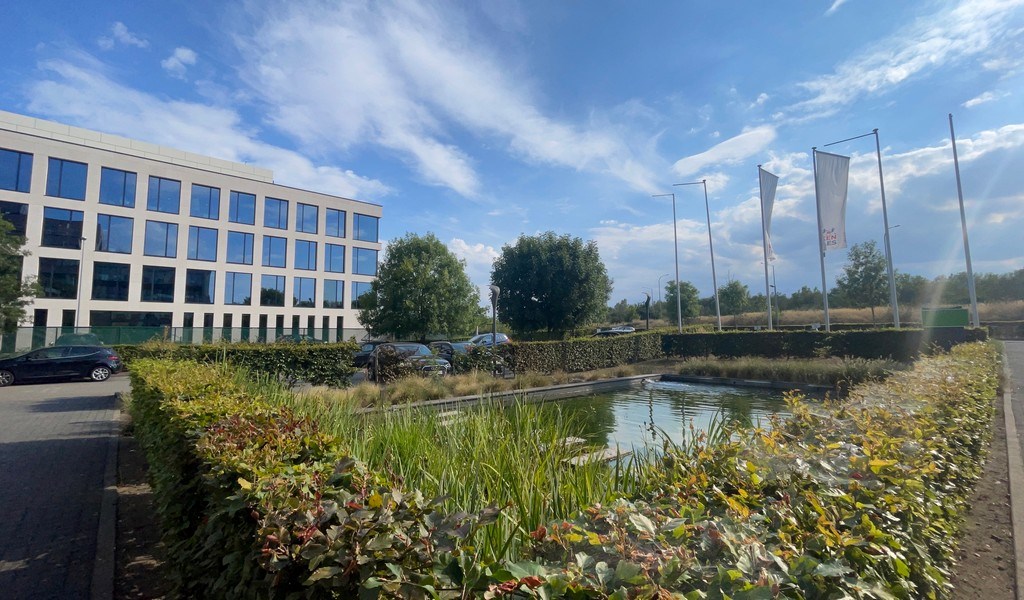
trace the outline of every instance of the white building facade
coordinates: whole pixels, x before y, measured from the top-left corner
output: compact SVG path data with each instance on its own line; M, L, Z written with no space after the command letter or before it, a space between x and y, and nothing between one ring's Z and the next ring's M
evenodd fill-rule
M27 241L21 276L37 280L42 290L28 308L26 327L41 328L159 328L171 334L202 328L233 339L270 340L283 335L311 336L326 340L361 338L364 333L356 319L358 297L368 290L378 271L380 205L274 184L272 171L0 111L0 213Z

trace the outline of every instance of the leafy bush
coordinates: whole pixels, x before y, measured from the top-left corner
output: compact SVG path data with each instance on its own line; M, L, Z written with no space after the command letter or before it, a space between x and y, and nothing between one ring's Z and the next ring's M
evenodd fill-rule
M582 339L554 342L513 343L497 347L507 366L516 372L534 371L543 373L588 371L655 359L662 356L662 335L656 332L643 332L606 338Z

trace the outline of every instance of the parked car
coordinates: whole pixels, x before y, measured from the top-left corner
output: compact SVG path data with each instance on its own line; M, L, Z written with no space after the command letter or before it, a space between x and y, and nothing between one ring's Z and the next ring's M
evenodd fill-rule
M275 343L313 343L317 344L324 343L328 343L325 341L310 335L295 333L279 336L275 339Z
M370 354L367 363L368 378L373 381L377 381L380 375L381 367L381 359L384 353L392 352L398 355L401 365L411 368L423 374L448 375L451 367L448 361L433 354L427 346L417 343L392 343L379 344Z
M467 354L474 345L469 342L436 341L429 344L430 349L450 363L453 363L454 354Z
M636 331L634 327L630 326L617 326L606 329L600 329L595 333L595 337L605 337L629 334Z
M55 346L102 346L104 345L99 336L93 333L70 333L59 336L54 343Z
M357 352L353 356L353 366L357 368L366 368L368 363L369 356L376 347L387 342L383 340L377 340L375 341L367 341L362 344Z
M0 360L0 388L14 383L52 379L90 378L94 381L104 381L122 369L122 362L118 355L110 348L97 346L54 346L35 350L16 356Z
M474 345L489 346L493 345L495 340L498 345L511 343L511 339L504 333L495 333L492 339L492 333L486 333L484 334L480 334L473 337L468 340L469 343Z

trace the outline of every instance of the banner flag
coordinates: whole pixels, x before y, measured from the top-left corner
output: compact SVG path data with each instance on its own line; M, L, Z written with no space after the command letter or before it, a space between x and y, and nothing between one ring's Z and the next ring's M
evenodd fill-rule
M823 251L835 250L847 247L845 227L845 213L848 189L849 157L819 151L815 151L816 171L815 183L817 204L819 215L821 242Z
M760 168L760 182L764 234L767 248L768 260L775 260L775 255L771 240L771 234L770 230L773 206L775 200L778 178L779 177Z

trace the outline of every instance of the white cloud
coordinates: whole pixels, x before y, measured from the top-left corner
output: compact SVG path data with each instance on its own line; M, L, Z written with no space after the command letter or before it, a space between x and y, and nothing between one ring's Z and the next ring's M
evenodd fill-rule
M140 48L148 48L149 44L148 40L139 37L130 32L125 24L118 21L113 24L111 28L112 37L101 37L96 41L102 49L109 50L115 46L117 42L129 46L134 46Z
M992 91L987 91L961 104L966 108L972 108L979 105L1000 99L1009 95L1008 93L1002 93L998 94Z
M192 50L186 47L179 47L174 50L171 56L161 62L161 66L170 74L175 77L181 79L185 78L187 67L195 64L197 59L197 54Z
M770 98L770 97L767 93L761 92L755 100L755 101L750 104L748 108L751 109L764 105Z
M460 238L452 238L448 243L448 249L459 258L466 262L466 271L471 281L481 289L481 304L487 304L487 294L484 290L489 283L494 260L498 258L500 252L493 247L481 243L471 244Z
M834 0L833 4L830 7L825 14L827 16L834 14L839 8L847 2L847 0Z
M684 176L692 175L707 167L736 164L749 158L765 150L776 137L776 129L770 125L764 125L746 129L743 132L716 145L704 152L678 160L673 166L673 171L679 175Z

